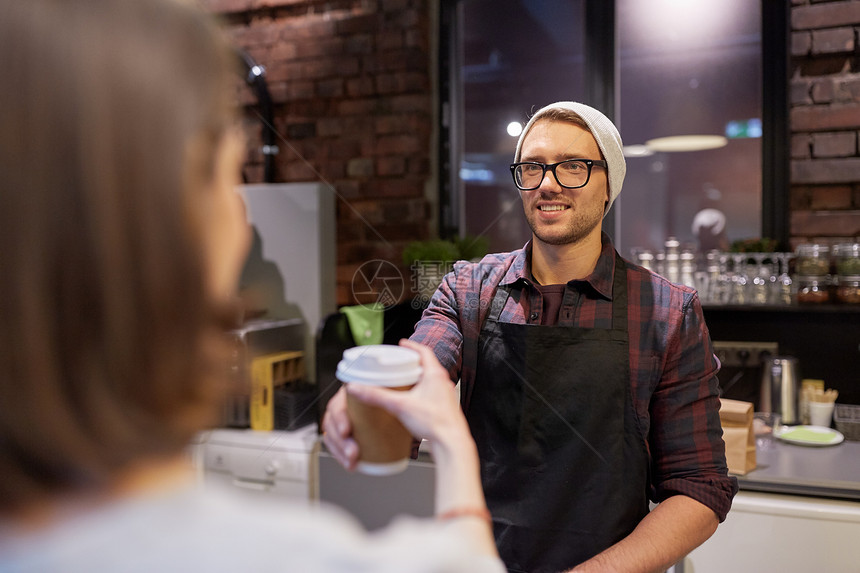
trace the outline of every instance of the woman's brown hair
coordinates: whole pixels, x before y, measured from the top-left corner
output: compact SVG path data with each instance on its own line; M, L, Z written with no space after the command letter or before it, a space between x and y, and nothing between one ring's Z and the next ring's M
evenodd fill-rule
M215 338L218 311L207 293L200 222L194 208L205 200L215 151L231 120L231 57L213 22L186 4L167 0L29 0L0 3L0 206L0 511L14 511L43 496L103 485L133 461L178 454L195 431L214 421L221 387L218 362L209 341Z

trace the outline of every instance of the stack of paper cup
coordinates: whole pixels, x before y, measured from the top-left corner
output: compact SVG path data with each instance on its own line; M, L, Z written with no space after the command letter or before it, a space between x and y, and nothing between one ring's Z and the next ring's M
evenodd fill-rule
M811 425L827 427L831 426L835 405L835 401L838 396L838 391L831 389L823 390L823 380L819 387L812 388L807 386L805 395L808 401L808 407L810 423Z
M369 475L391 475L405 470L408 465L413 439L411 435L396 418L383 409L365 404L347 394L347 409L353 428L353 436L359 447L358 471ZM391 345L369 345L347 349L338 365L336 373L338 380L348 384L360 384L384 387L404 391L409 389L420 379L422 372L419 354L412 349Z
M831 401L832 402L810 402L809 405L810 421L811 425L827 427L830 428L835 407L835 403Z

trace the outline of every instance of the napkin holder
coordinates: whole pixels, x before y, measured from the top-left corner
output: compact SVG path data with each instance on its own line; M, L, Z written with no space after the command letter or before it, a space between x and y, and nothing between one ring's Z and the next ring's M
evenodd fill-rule
M730 473L744 475L756 468L756 447L753 429L753 403L727 399L721 399L721 405L719 413L725 445L727 466Z

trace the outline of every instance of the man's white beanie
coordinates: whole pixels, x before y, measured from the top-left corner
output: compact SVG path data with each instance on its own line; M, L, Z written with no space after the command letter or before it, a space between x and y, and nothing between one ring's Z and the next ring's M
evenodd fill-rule
M607 163L608 177L609 199L604 212L606 214L614 201L620 193L626 172L626 163L623 153L623 146L620 134L614 124L598 110L584 104L576 102L556 102L543 107L532 116L524 128L517 143L514 162L520 162L521 147L524 140L534 123L552 109L565 109L573 112L585 122L596 141Z

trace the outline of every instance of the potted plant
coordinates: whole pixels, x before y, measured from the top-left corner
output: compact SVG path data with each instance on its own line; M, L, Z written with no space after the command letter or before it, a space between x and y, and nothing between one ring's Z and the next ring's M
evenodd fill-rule
M428 301L441 283L444 275L451 271L456 260L476 260L485 255L489 244L485 237L456 237L454 240L438 239L410 242L403 251L403 262L410 271L413 291L418 293L423 300Z

